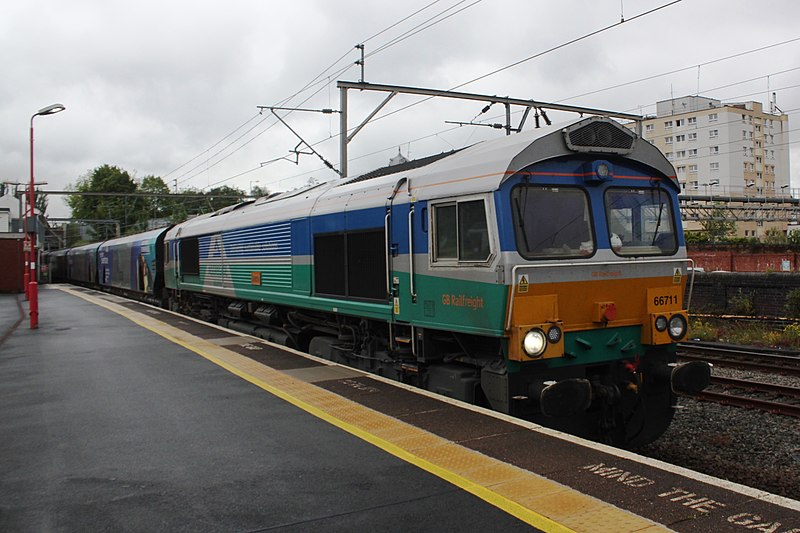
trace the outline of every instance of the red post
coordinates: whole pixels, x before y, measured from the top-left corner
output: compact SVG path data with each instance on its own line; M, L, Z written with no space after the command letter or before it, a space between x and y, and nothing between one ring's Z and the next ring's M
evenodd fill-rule
M34 223L32 228L28 228L29 234L30 253L28 263L29 267L28 280L28 293L30 316L30 329L38 329L38 290L36 270L36 223ZM30 220L35 222L34 191L35 186L34 173L34 140L33 119L38 115L32 115L30 125L30 173L29 204Z
M28 263L30 268L25 270L29 275L28 287L28 291L30 315L30 329L38 329L38 295L37 272L36 239L36 230L38 226L37 220L35 217L35 202L34 191L35 187L34 172L34 134L33 123L36 116L42 116L62 112L65 108L62 104L53 104L40 110L31 117L30 124L30 179L29 202L30 219L34 227L26 229L29 236L30 252Z
M24 263L23 277L24 293L25 300L29 300L29 257L27 248L29 242L27 232L24 239L23 255ZM27 208L24 216L27 218Z

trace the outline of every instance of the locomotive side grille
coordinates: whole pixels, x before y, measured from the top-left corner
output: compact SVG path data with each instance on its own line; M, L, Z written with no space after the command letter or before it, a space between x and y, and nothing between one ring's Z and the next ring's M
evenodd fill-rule
M608 119L600 118L591 118L588 123L584 121L573 126L565 128L564 132L566 144L570 149L581 152L598 152L622 154L629 154L633 149L636 138L634 133L614 122Z

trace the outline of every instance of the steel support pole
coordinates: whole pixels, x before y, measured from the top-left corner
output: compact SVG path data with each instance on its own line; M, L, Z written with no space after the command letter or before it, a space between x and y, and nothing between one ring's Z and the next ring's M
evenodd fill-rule
M340 87L340 171L340 177L345 179L348 175L348 137L347 132L348 126L348 116L347 101L348 97L347 92L348 89L344 87Z

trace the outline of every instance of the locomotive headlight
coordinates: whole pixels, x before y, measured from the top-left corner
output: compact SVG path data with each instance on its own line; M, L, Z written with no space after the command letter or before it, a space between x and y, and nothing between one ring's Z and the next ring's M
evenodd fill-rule
M661 315L656 318L655 323L655 327L657 331L662 332L666 330L668 326L668 322L665 316Z
M677 341L684 337L686 333L687 329L687 324L686 320L683 315L677 314L671 317L669 321L669 331L668 331L670 338Z
M557 326L553 326L548 329L547 334L547 338L550 343L557 343L561 340L562 334L561 329Z
M539 357L545 350L547 342L547 339L544 332L539 329L531 329L525 336L523 340L523 350L531 357Z
M599 163L597 167L596 171L599 178L604 179L608 178L610 171L608 164L604 163Z

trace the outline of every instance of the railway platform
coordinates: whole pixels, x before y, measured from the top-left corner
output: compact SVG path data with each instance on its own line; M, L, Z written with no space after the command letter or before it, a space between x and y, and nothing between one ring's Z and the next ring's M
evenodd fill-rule
M356 531L687 531L767 531L785 533L800 531L800 503L570 436L320 360L244 335L111 295L74 287L53 286L41 289L39 330L28 330L21 294L0 296L0 531Z

